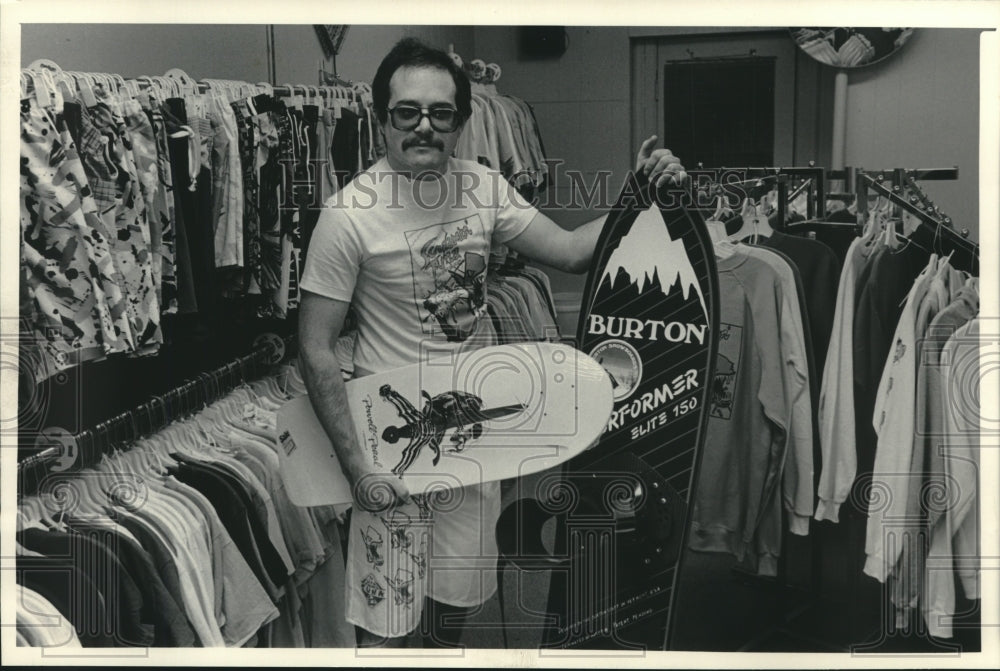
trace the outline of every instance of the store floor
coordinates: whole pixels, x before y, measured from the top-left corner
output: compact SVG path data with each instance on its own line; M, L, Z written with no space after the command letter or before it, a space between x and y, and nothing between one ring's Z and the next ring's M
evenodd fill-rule
M729 555L709 553L688 553L678 594L674 649L713 651L737 651L764 637L780 623L783 610L790 605L773 599L773 585L732 572L733 560ZM469 618L460 642L466 647L481 648L538 649L543 641L550 576L547 572L529 572L508 566L502 576L503 606L497 593ZM502 503L505 507L521 496L533 491L538 476L523 478L517 489L505 489ZM553 545L554 524L544 540L549 547Z
M970 652L980 650L978 610L966 619L968 627L957 627L955 641L931 641L925 636L880 634L881 586L867 578L850 585L827 586L823 598L810 598L805 588L783 588L772 579L763 579L734 570L735 559L727 554L687 552L685 556L674 612L673 649L713 652L845 652L882 654L895 652L954 653L953 643ZM502 572L503 608L498 593L484 603L468 620L460 642L470 648L538 649L544 639L549 586L549 572L526 572L509 566ZM848 565L845 549L849 544L826 532L823 560ZM505 489L502 503L505 507L518 498L531 493L537 480L529 476L515 489ZM805 540L791 540L785 550L801 553L809 545ZM550 524L546 544L552 548L555 526ZM833 529L834 534L846 534L845 529ZM410 644L419 645L416 635ZM853 600L845 597L852 590Z
M739 651L759 647L792 651L832 651L838 649L823 642L813 642L793 634L777 631L783 623L783 612L790 604L774 598L772 586L732 572L733 560L730 556L699 553L687 566L679 591L675 614L674 650ZM498 596L491 597L469 621L462 639L463 645L479 648L504 648L504 623L509 648L537 649L542 642L550 576L544 572L531 573L509 568L504 573L504 601L502 614Z

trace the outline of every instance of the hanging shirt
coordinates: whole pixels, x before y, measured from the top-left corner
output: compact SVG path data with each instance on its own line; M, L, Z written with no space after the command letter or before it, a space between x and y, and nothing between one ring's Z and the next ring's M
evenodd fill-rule
M160 236L160 244L158 248L154 247L153 263L159 263L159 271L161 304L164 315L178 312L178 287L177 282L176 249L175 205L168 129L159 103L146 98L146 103L150 106L145 108L151 124L156 144L158 186L153 216L157 217Z
M917 310L926 293L936 266L937 256L932 254L931 260L913 284L895 329L891 357L884 365L875 401L873 425L878 436L872 475L872 488L880 503L869 511L865 548L867 557L863 572L884 583L902 548L904 530L899 526L904 517L908 492L910 463L913 452L913 436L917 362L915 324ZM895 534L898 542L887 544L886 533Z
M758 259L739 253L718 261L720 306L719 344L708 424L692 511L690 546L693 550L729 552L752 563L762 575L775 575L781 540L779 482L792 416L783 371L787 364L777 306L781 304L781 283L770 266Z
M796 271L790 260L777 252L752 246L740 246L740 250L764 261L773 269L781 287L781 303L776 306L781 332L781 348L787 364L781 369L785 380L786 404L793 409L788 435L788 447L786 461L782 470L782 479L785 507L791 532L797 535L808 535L809 527L808 521L813 511L813 414L810 390L810 366L811 356L805 331L805 310L801 303L801 281L797 282Z
M928 340L930 323L949 302L948 284L952 269L945 258L929 265L933 267L926 292L917 310L914 322L915 345L914 350L916 365L913 416L912 448L909 477L906 492L905 518L910 535L909 542L900 543L900 554L892 574L892 600L897 608L897 619L905 622L907 611L917 605L923 568L927 534L928 509L926 493L929 486L935 491L943 490L943 483L932 481L930 461L936 457L938 439L927 431L932 420L926 413L928 406L927 387L931 353L926 350ZM930 409L932 416L938 406L935 398Z
M197 639L181 606L177 603L175 595L167 587L149 552L122 527L122 532L114 531L100 526L96 521L70 517L64 519L71 529L107 534L108 539L114 538L108 544L115 548L116 554L129 573L134 576L137 587L143 592L144 615L143 622L151 622L154 632L153 647L193 647Z
M163 310L165 306L162 301L162 265L160 261L163 246L162 219L164 215L164 204L159 186L157 147L153 129L148 117L137 100L129 98L123 101L123 108L127 125L127 138L131 143L136 172L139 184L141 196L145 203L146 217L149 233L150 270L159 310ZM162 333L157 333L151 342L162 343ZM157 324L160 315L156 314Z
M874 464L877 438L873 424L874 410L877 398L877 390L883 371L892 351L894 332L903 308L904 300L917 277L926 265L929 254L913 244L904 244L900 249L877 251L871 263L870 275L862 288L855 315L853 340L854 360L854 384L859 491L863 491L870 478ZM860 512L867 514L868 502L859 497Z
M108 547L95 538L80 533L30 528L17 533L17 542L24 547L54 560L49 569L54 573L51 585L56 589L65 589L70 612L67 616L73 618L82 643L91 644L101 642L105 645L117 647L150 645L153 641L152 627L141 622L142 597L132 578ZM81 584L67 576L71 568L79 569L93 587L94 592L73 593ZM78 608L81 602L92 608ZM101 636L93 637L102 627ZM99 609L97 594L103 607Z
M115 265L105 227L98 215L86 175L68 130L58 129L48 114L30 99L21 105L21 163L20 252L25 294L21 305L28 309L24 316L31 318L31 332L23 337L23 346L39 348L41 361L37 361L30 372L38 383L65 368L109 354L134 349L134 340L126 313L123 280Z
M159 308L151 270L150 239L145 202L142 198L131 145L128 139L124 119L102 101L91 107L81 109L82 131L81 158L111 244L112 255L123 284L126 311L134 338L133 351L147 344L163 341L159 331Z
M824 369L827 352L832 332L837 300L839 279L841 275L840 261L829 247L818 241L774 231L771 235L762 239L759 244L781 251L792 260L800 273L805 292L804 301L807 309L815 366L821 373Z
M855 424L853 389L853 327L856 286L864 265L865 255L868 249L858 237L851 245L847 252L838 287L836 307L827 358L824 365L818 412L822 458L815 519L838 522L840 506L847 498L856 473Z
M980 551L979 537L980 415L976 410L968 407L970 391L979 389L981 371L980 350L980 322L974 319L955 331L942 350L941 358L945 435L943 464L949 505L931 528L930 548L927 563L939 570L927 571L927 591L923 604L923 613L930 635L951 638L955 611L955 575L967 599L980 599L979 564ZM939 569L954 566L954 572Z
M213 126L214 136L212 160L213 188L214 259L216 268L240 267L244 266L243 247L243 195L238 128L234 113L221 94L210 95L211 109L209 119Z
M239 647L252 637L261 627L278 616L278 611L259 582L255 579L249 566L238 550L209 501L195 489L187 486L172 478L165 478L164 485L187 497L198 506L204 517L211 540L214 564L219 570L213 570L213 577L217 585L216 616L226 647Z
M500 168L504 175L515 187L519 188L531 182L531 171L521 151L520 146L517 141L508 110L494 97L485 98L492 108L497 122L499 158L501 163Z
M466 122L455 149L455 157L459 159L474 161L490 169L499 169L499 159L495 152L495 142L496 132L494 127L492 134L492 141L487 119L495 125L495 121L492 117L492 110L476 96L472 96L472 115Z
M160 531L147 521L122 510L116 510L112 513L115 520L139 540L144 550L148 552L166 588L183 611L196 638L203 645L208 641L213 640L213 635L209 633L211 626L206 619L202 608L188 599L191 593L187 585L189 578L189 568L179 563L179 559Z
M49 647L61 650L66 649L82 648L81 643L72 625L57 608L39 593L20 584L15 585L18 602L16 616L17 646Z

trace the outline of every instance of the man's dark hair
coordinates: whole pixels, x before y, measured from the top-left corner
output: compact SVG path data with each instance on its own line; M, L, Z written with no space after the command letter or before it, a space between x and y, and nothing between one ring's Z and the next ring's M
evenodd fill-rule
M471 86L468 77L446 52L428 46L413 38L404 38L398 42L382 61L374 77L372 84L373 101L376 114L382 124L386 122L390 95L389 81L399 67L430 67L442 70L451 75L456 87L455 103L458 111L463 119L468 119L471 115Z

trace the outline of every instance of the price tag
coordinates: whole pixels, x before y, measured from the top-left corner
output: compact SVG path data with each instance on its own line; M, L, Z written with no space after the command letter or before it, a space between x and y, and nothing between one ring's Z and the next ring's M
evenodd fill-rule
M290 455L296 448L295 442L291 437L289 431L284 431L279 437L279 441L286 455Z

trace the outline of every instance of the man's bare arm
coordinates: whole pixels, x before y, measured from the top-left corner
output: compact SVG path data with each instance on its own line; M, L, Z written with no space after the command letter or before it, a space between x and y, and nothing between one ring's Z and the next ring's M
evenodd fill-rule
M386 495L386 485L396 493L397 499L404 499L409 495L404 484L390 474L374 474L358 443L354 425L349 411L346 387L335 352L335 346L343 328L349 304L304 291L299 310L300 357L305 384L313 407L332 444L343 471L351 485L355 501L366 510L381 510L390 502L379 500ZM365 487L356 486L365 477ZM387 484L379 487L379 481Z
M352 420L347 408L347 391L334 349L344 324L349 304L303 291L300 307L299 328L300 347L303 377L314 409L322 425L330 438L342 468L352 484L367 471L358 445Z

